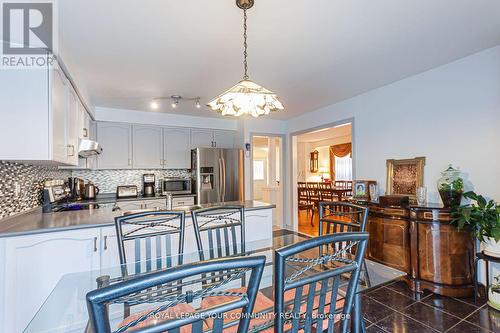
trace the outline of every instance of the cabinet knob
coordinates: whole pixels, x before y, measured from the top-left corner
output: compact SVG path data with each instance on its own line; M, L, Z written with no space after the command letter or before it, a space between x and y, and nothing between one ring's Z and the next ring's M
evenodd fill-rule
M97 246L97 237L94 237L94 252L97 252L98 251Z
M67 155L70 156L74 156L75 154L75 146L73 145L67 145L68 151Z
M107 237L109 236L105 235L104 238L104 250L107 250Z
M87 128L83 128L83 137L86 138L88 137L88 129Z

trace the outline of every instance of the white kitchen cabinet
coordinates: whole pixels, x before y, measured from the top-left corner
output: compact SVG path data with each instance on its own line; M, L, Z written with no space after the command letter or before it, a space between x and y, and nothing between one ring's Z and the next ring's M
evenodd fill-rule
M133 148L132 147L133 155L133 167L137 169L158 169L163 167L163 155L162 128L160 127L153 126L133 125L133 132L132 136Z
M70 273L98 269L100 265L100 259L99 246L100 232L98 228L77 230L7 238L0 240L3 256L1 263L1 296L0 311L3 315L0 325L0 332L22 332L38 310L63 275Z
M213 131L208 129L191 129L191 146L193 149L196 148L200 148L213 147Z
M42 163L64 165L77 165L77 160L73 154L74 136L78 116L74 112L74 107L71 103L74 93L73 88L58 63L54 62L51 66L40 68L33 68L9 70L3 70L0 76L0 99L2 103L2 120L0 124L0 140L9 144L3 146L0 152L0 160L36 161Z
M191 130L188 128L163 128L163 142L164 160L163 167L169 169L191 169Z
M68 100L67 101L68 105L66 108L66 136L67 164L78 166L78 149L80 129L79 127L80 123L79 106L79 102L78 97L70 85L67 86L68 91L67 96Z
M143 201L143 203L147 209L161 210L165 210L166 208L166 198L164 199L146 200Z
M107 122L98 122L97 127L97 139L103 149L102 153L97 158L97 163L98 169L128 169L132 168L132 132L131 125L127 124Z
M235 144L235 131L221 130L214 130L213 135L213 137L214 147L219 148L234 148Z
M101 252L100 261L100 269L106 269L116 267L120 265L118 245L115 226L101 228L101 237L100 248Z

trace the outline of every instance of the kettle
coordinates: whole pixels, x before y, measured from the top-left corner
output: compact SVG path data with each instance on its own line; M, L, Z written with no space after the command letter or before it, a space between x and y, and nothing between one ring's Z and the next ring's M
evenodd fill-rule
M86 184L85 183L84 192L84 198L87 199L95 199L99 192L99 188L92 183L90 182Z

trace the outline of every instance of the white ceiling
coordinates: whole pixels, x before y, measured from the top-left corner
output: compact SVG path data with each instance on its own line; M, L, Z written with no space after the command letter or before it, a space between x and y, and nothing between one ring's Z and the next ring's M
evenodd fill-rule
M256 4L249 12L249 75L254 81L276 92L285 104L285 111L271 116L278 119L289 118L340 101L493 46L500 44L500 0L256 0ZM72 73L84 87L95 106L148 110L150 98L175 94L186 96L200 96L203 104L240 80L242 75L242 13L234 4L234 0L59 0L60 54ZM204 107L196 109L193 102L182 102L176 113L205 116L218 116ZM174 113L168 102L158 111Z

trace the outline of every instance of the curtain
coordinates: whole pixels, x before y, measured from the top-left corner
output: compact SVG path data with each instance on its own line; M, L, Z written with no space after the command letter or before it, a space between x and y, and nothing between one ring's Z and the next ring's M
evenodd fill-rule
M352 181L352 160L350 156L351 155L348 155L344 157L339 157L335 156L335 180L344 181Z
M351 157L352 151L352 147L351 143L347 143L343 144L335 145L330 146L329 153L330 151L330 173L332 181L336 181L335 172L336 168L335 167L335 157L344 157L348 155Z

